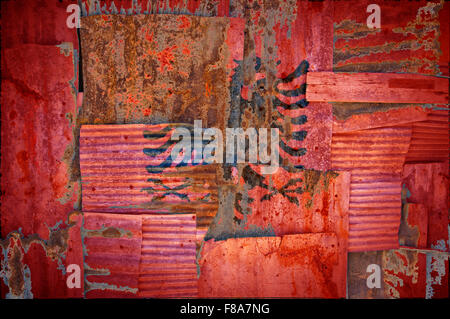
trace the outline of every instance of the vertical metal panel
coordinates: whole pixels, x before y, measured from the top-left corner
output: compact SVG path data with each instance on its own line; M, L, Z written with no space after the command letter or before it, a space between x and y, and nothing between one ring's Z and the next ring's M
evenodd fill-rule
M141 256L142 234L142 217L139 215L120 215L100 213L90 213L84 213L83 241L84 249L85 288L84 292L86 298L117 298L136 298L138 295L138 288L139 268Z
M132 125L85 125L81 127L80 142L80 164L82 179L83 211L93 212L124 213L136 214L141 213L192 213L197 214L197 225L200 231L204 234L215 215L218 207L218 200L215 165L201 165L190 163L185 165L181 162L172 160L171 151L175 142L170 139L175 128L180 126L190 128L188 124L167 124L151 125L136 124Z
M351 181L349 211L349 251L356 251L390 249L398 247L398 228L400 224L401 210L401 177L402 167L409 144L411 133L411 128L407 126L390 127L343 133L337 133L333 135L332 146L332 164L334 170L346 170L351 172Z
M412 124L412 135L411 142L406 159L406 163L443 162L448 162L449 158L450 143L449 110L434 110L427 115L427 120L416 122Z
M74 48L78 51L78 42L76 29L67 27L66 22L69 15L65 9L71 4L77 4L77 0L41 1L15 0L1 2L2 22L2 34L1 45L2 49L7 48L11 48L23 44L58 45L65 42L71 42Z
M197 276L196 253L196 219L194 214L170 215L165 214L163 215L144 215L142 218L142 245L139 278L139 296L146 298L180 298L197 297Z

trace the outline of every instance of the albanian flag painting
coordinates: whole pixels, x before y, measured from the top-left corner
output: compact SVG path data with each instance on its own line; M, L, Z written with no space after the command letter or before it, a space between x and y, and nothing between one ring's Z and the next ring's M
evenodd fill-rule
M282 0L9 0L1 2L1 130L0 299L99 299L170 300L177 303L164 310L180 317L275 316L277 299L325 299L449 299L450 216L449 123L450 2L439 0L332 1ZM210 299L228 300L219 304Z

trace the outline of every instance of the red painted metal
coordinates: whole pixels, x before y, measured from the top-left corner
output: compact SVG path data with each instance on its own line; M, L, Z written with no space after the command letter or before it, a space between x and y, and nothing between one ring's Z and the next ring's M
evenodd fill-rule
M351 172L350 200L349 209L349 251L357 251L387 249L392 249L398 247L398 228L400 224L401 208L401 177L402 167L410 141L411 129L407 126L398 126L344 133L337 133L333 135L332 148L332 161L334 170L343 170Z
M281 237L238 238L225 241L211 241L205 242L200 260L199 297L262 298L278 297L327 298L345 298L345 276L336 265L338 257L338 242L335 234L331 233L308 234L288 235Z
M89 212L126 213L192 213L197 214L197 224L200 231L204 234L215 215L218 207L216 175L216 165L176 167L177 162L171 162L170 167L161 167L162 172L149 172L146 167L158 167L167 157L170 161L172 147L168 147L159 155L154 157L144 154L144 148L157 150L169 141L176 126L184 126L180 124L172 124L146 125L136 124L134 125L85 125L81 127L80 142L80 163L82 179L83 210ZM152 139L143 137L146 131L152 134L162 134L160 138ZM166 133L165 128L169 129Z
M84 286L84 293L86 298L136 298L138 295L138 283L142 241L142 216L135 215L95 213L85 212L84 217L83 234L85 279Z
M449 204L448 164L444 163L418 163L416 164L405 164L403 171L402 183L405 190L405 201L408 203L422 204L425 208L428 215L427 217L428 223L426 247L446 251L450 251L448 242L449 236L448 228L449 222L448 210Z
M109 14L163 14L167 13L180 14L191 14L203 16L229 16L230 0L225 0L216 1L214 0L172 0L171 1L159 0L98 0L94 2L90 0L81 0L84 15Z
M23 297L48 298L81 296L81 289L67 289L64 270L69 259L62 260L70 253L78 251L77 240L72 237L75 225L68 222L69 215L77 206L79 185L72 177L72 157L74 153L74 128L71 120L76 112L75 91L77 82L75 70L74 51L70 42L59 46L53 45L21 44L9 49L2 48L2 123L1 164L2 186L1 229L3 238L16 233L18 247L29 247L22 252L23 259L9 270L18 275L9 279L9 287L3 291L2 297L14 290L14 294ZM21 280L31 280L30 287L24 286L19 289L13 289L14 285L20 285ZM70 258L73 263L82 264L82 254ZM28 279L24 279L25 269L29 269Z
M424 103L447 104L449 96L448 91L449 82L446 78L409 74L381 73L344 73L322 72L310 72L307 77L307 86L306 97L308 101L317 102L359 102L388 103Z
M196 220L194 214L170 215L165 214L163 215L144 215L142 218L142 241L141 258L139 276L139 296L145 298L190 298L197 297L197 276L196 253Z
M398 104L391 104L355 103L333 103L333 112L334 116L333 123L333 133L357 131L381 127L393 126L401 124L412 124L415 122L427 120L428 114L430 110L418 105Z

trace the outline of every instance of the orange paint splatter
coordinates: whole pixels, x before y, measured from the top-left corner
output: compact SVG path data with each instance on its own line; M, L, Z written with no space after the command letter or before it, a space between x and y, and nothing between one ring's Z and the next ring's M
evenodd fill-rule
M170 71L173 70L172 62L176 59L175 58L173 54L173 49L174 51L177 47L175 44L174 46L166 48L162 51L158 53L157 57L159 61L160 65L160 69L159 70L161 73L165 71L165 68Z

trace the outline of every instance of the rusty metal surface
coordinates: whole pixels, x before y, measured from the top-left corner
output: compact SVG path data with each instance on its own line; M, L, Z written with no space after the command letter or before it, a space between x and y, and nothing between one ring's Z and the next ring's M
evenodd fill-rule
M83 211L92 212L123 213L193 213L197 215L197 224L200 232L204 234L215 215L218 207L218 195L216 177L216 165L197 165L171 159L171 152L176 142L170 139L176 127L180 126L190 128L188 124L166 124L152 125L134 124L132 125L85 125L81 127L80 142L80 165L82 180Z
M448 90L449 82L446 78L412 74L380 73L356 73L310 72L307 77L307 81L306 100L313 102L345 102L368 103L414 103L447 104L449 97Z
M164 214L160 215L144 215L142 218L142 240L141 259L140 263L138 293L139 297L148 298L192 298L197 297L198 290L197 285L196 242L196 219L194 214L181 214L173 215Z
M70 291L65 284L67 253L77 251L76 240L70 239L76 223L69 222L69 214L79 207L79 186L76 180L72 179L72 164L75 142L72 119L76 112L75 95L77 81L76 70L76 54L70 42L56 45L19 44L12 48L6 49L2 47L2 56L1 169L2 193L1 218L1 228L3 243L2 267L8 264L6 272L2 276L2 296L27 298L32 297L39 298L81 296L81 289ZM76 262L81 263L81 254Z
M83 243L84 265L84 297L89 298L138 298L138 282L141 256L142 236L142 217L138 215L113 214L85 212L82 234Z
M131 16L115 15L95 15L81 18L81 39L85 91L81 119L81 124L114 123L149 123L172 122L192 123L196 120L202 120L204 126L224 129L229 111L231 78L237 60L242 60L242 47L243 21L235 18L209 18L179 15L135 15Z
M431 110L427 115L426 120L415 122L412 125L412 133L411 142L406 159L406 163L431 162L448 162L449 158L450 137L449 114L448 110Z
M366 8L371 1L170 0L81 0L82 15L108 27L107 15L119 13L151 20L152 15L178 14L179 25L198 19L191 16L238 17L245 20L245 33L241 24L231 32L219 32L224 55L218 58L223 75L216 83L202 74L194 97L207 101L207 112L177 113L164 106L176 104L174 78L162 81L167 86L153 89L156 102L138 94L139 85L134 83L124 100L97 99L95 103L83 103L82 123L189 123L199 115L208 126L231 127L278 127L282 129L281 157L282 169L271 178L259 179L257 166L201 166L169 168L167 172L151 174L145 169L146 179L165 175L164 183L151 182L154 190L162 191L170 179L191 174L216 179L213 208L203 215L198 212L199 205L190 208L161 204L154 212L165 213L169 210L197 215L197 230L187 236L197 244L182 249L190 255L195 248L202 261L199 295L223 294L345 297L346 225L348 197L350 201L350 251L365 249L386 249L395 247L394 231L400 225L399 244L409 246L394 250L349 254L348 298L448 298L448 152L448 112L431 110L435 105L316 103L306 101L303 89L308 72L398 72L448 76L450 3L439 1L386 1L381 3L382 29L367 29ZM192 272L142 277L141 250L156 243L144 244L147 236L155 236L155 223L146 219L149 208L110 207L100 212L86 211L89 228L81 228L79 212L71 213L73 208L81 209L78 163L78 120L75 99L77 80L77 52L65 44L59 48L70 64L54 52L46 53L37 44L53 46L69 41L77 49L76 31L66 27L67 5L77 1L14 1L2 2L2 205L5 197L8 208L2 207L2 270L0 284L2 296L28 298L80 296L86 291L85 297L137 297L143 290L148 295L160 294L159 285L176 287L168 293L195 295ZM170 67L187 60L181 67L203 60L203 50L195 51L195 57L183 61L183 42L170 52L164 32L152 36L143 31L142 41L160 36L158 43L145 46L155 51L155 72L171 73ZM85 286L81 289L67 290L61 264L81 263L81 248L88 256ZM374 262L382 266L382 289L370 291L365 284L365 264ZM95 192L121 194L101 185L94 191L83 183L83 203L90 206ZM98 58L121 60L120 46L99 48ZM127 161L126 154L115 155L105 161L128 171L117 158ZM138 64L120 62L115 65L127 67L127 71L148 70ZM220 90L222 106L210 116L210 109L215 110L214 89ZM412 129L410 146L395 132ZM118 189L134 197L138 192L123 183ZM84 66L91 64L91 70L98 71L97 61L86 56ZM349 156L334 153L336 139ZM151 81L145 73L123 77ZM182 199L171 192L160 202ZM300 258L297 249L316 250ZM136 52L131 45L124 56L132 57ZM212 221L208 241L201 243ZM141 246L135 244L140 231L143 235ZM406 156L403 178L398 172ZM266 270L254 278L254 268ZM299 232L302 239L285 239ZM243 287L237 286L235 278L242 278ZM94 108L103 103L108 112ZM67 82L73 93L66 96ZM195 221L189 220L189 229L194 229ZM101 172L115 174L105 166ZM361 217L356 211L371 211ZM187 196L194 196L197 192L190 189ZM305 291L304 277L311 290ZM162 227L166 235L173 230ZM332 273L322 269L331 265ZM106 90L106 96L118 93ZM285 247L294 242L297 248Z
M229 16L230 0L170 0L172 1L161 0L81 0L81 11L83 16L103 14L125 14L129 15L142 14L164 14L168 13L175 14L191 14L199 16Z
M2 50L6 48L11 48L23 44L58 45L65 42L71 42L74 49L78 50L78 40L76 30L65 27L68 14L66 11L67 6L71 4L77 4L77 0L43 1L15 0L9 1L1 1L2 23L2 31L1 44Z
M345 297L345 273L335 266L338 256L338 242L335 234L329 233L288 235L281 237L238 238L225 241L209 241L204 244L200 261L199 297L226 297L241 298L266 297L341 298Z
M412 124L419 121L426 121L431 110L421 105L400 104L386 103L332 103L333 107L333 133L357 131L374 128L399 125L400 124Z
M408 2L403 5L393 1L386 1L378 4L382 13L382 28L369 28L366 23L368 14L364 14L368 5L373 2L366 1L346 1L334 6L334 31L333 70L339 72L394 72L443 75L449 76L448 64L449 58L448 45L449 41L448 22L450 15L450 5L442 1L422 1Z
M450 251L448 240L449 236L448 228L449 222L449 217L448 213L449 207L448 163L419 163L415 164L407 164L404 166L402 180L404 206L410 203L418 205L422 205L427 214L427 230L426 247L443 251ZM418 235L413 225L405 224L403 230L406 238L410 235L414 237Z
M333 169L339 171L351 171L351 178L349 212L349 251L357 251L390 249L398 247L398 228L400 224L401 210L401 177L402 169L411 136L411 128L407 126L391 127L333 134L332 149L332 159Z

